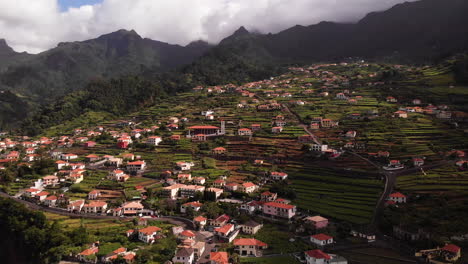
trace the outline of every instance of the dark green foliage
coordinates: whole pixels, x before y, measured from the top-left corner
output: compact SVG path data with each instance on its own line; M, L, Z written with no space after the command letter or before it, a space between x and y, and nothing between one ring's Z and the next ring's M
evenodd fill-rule
M47 222L43 213L30 211L20 204L8 199L0 198L0 229L0 234L2 238L0 241L0 257L3 263L57 263L67 252L67 247L73 243L76 244L88 242L82 237L87 233L82 230L77 230L76 234L83 238L81 239L72 234L69 236L63 232L58 224L51 224Z
M457 83L464 84L468 84L468 55L464 55L456 59L456 61L453 66L453 70L455 75L455 79Z

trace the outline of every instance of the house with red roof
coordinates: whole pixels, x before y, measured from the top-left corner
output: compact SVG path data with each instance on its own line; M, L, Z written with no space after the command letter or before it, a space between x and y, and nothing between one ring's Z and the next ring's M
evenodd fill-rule
M231 235L235 230L235 226L232 224L226 224L222 226L214 229L214 232L217 237L222 240L226 239L229 240L229 239ZM238 233L239 230L238 229L236 233ZM233 240L228 241L230 242Z
M328 219L321 216L312 216L310 217L305 218L306 222L310 223L315 229L327 228L329 220Z
M99 252L99 247L98 249L97 245L93 244L91 247L85 250L78 254L78 256L79 260L84 262L92 256Z
M241 136L252 136L253 134L252 130L248 128L242 128L238 129L238 135Z
M107 209L107 203L102 201L93 201L88 204L83 205L83 209L85 213L100 214L105 213Z
M58 198L56 197L58 196L50 195L52 196L49 196L44 200L44 204L49 207L54 207L56 204Z
M447 244L441 249L441 253L444 258L448 261L453 262L457 261L461 256L461 248L453 244Z
M310 237L310 241L314 244L318 246L325 246L333 243L333 237L330 236L322 233L320 234L313 235Z
M266 192L261 193L260 197L261 199L261 201L269 202L273 201L277 199L277 195L278 194L274 193L268 191L264 191Z
M193 220L197 227L201 230L206 226L207 222L207 218L206 218L202 216L198 216L193 219L195 220Z
M146 144L147 144L151 146L158 146L161 141L162 143L162 138L158 136L151 136L147 138Z
M222 179L216 179L213 183L213 187L218 188L223 188L226 184L226 182Z
M271 132L275 134L281 133L283 131L283 127L277 126L273 127L272 126Z
M251 182L246 182L239 185L239 190L244 193L251 193L255 192L258 188L259 187L255 184Z
M227 152L226 148L222 147L216 147L218 148L214 148L212 151L212 154L217 155L222 155L227 153Z
M407 199L407 196L399 192L395 192L395 193L390 194L388 200L397 203L406 203Z
M407 118L408 116L407 112L403 111L399 110L401 111L396 111L394 114L395 117L403 118Z
M261 241L254 238L241 238L239 239L235 239L233 243L235 247L235 252L239 254L241 256L246 256L261 257L262 255L262 250L268 248L267 244Z
M308 264L325 264L329 263L328 261L332 259L331 256L324 252L318 249L314 250L310 250L305 252L306 262Z
M119 182L123 182L127 181L130 177L129 175L125 174L125 172L119 169L115 169L109 173L108 178L109 179Z
M49 176L44 176L42 179L43 184L44 186L48 186L50 185L54 186L59 183L59 178L57 176L51 175L47 175Z
M268 202L263 205L263 213L268 216L275 218L278 217L278 218L282 218L291 219L296 213L296 206L288 204L279 203L274 201L275 202Z
M413 161L413 165L416 167L420 167L424 165L424 159L420 158L413 158L412 161Z
M45 191L42 191L36 194L35 195L34 197L40 201L44 201L50 193Z
M288 176L288 174L283 172L271 172L270 174L270 178L273 180L278 181L282 180L286 180Z
M85 203L85 201L83 200L77 200L75 201L70 201L68 206L67 207L67 211L70 212L80 212L82 209Z
M215 227L220 227L226 224L230 219L230 217L228 215L224 214L210 221L210 225L214 226Z
M99 156L95 154L90 154L85 157L88 162L93 162L99 160Z
M193 202L189 202L181 205L180 209L181 213L187 213L188 208L190 208L194 211L198 212L201 208L203 205L202 203L195 201Z
M154 226L148 226L148 227L138 230L138 239L146 243L153 243L157 238L157 236L158 232L162 231L162 229L158 227Z
M30 189L27 189L24 191L24 195L27 197L33 197L41 191L38 189L32 188L28 188Z
M126 166L127 171L132 172L136 172L136 173L144 171L146 167L146 162L143 160L138 160L140 161L128 162Z
M90 200L94 200L101 196L101 192L98 190L92 190L92 191L88 193L88 199Z
M229 260L228 253L226 252L210 252L210 256L209 261L210 259L210 264L229 264Z

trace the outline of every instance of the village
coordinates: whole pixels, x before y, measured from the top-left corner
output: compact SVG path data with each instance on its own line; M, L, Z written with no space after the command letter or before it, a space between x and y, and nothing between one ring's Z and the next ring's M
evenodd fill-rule
M468 188L468 162L466 158L468 123L468 114L435 96L420 94L413 84L381 81L384 71L399 71L409 80L418 78L430 82L432 68L393 65L384 67L364 62L313 65L309 67L293 67L285 74L265 80L239 85L229 84L211 87L199 87L119 120L107 120L99 123L65 124L54 128L38 138L2 133L0 169L5 177L13 177L11 184L2 186L4 194L61 219L93 219L118 223L118 229L100 228L99 233L119 232L96 241L71 254L70 261L93 263L112 263L118 259L137 264L140 252L169 239L177 244L170 259L172 263L207 263L216 264L239 263L281 263L334 264L363 263L363 255L376 263L416 263L421 260L436 263L462 263L462 249L468 240L468 235L455 228L448 234L413 229L410 222L422 216L425 199L433 192L444 193L448 203L466 199ZM405 243L408 254L396 254L394 249ZM403 220L404 212L411 206L414 219ZM440 242L424 244L426 248L411 243L429 239ZM457 86L443 89L457 91Z

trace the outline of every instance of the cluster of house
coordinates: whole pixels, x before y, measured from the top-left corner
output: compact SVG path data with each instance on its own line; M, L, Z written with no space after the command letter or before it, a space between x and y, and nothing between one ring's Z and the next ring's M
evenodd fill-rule
M127 263L129 264L134 262L136 255L136 251L128 251L127 248L121 247L114 250L100 259L100 262L105 263L110 263L116 260L120 257ZM82 262L88 262L93 260L96 261L96 254L99 253L99 242L95 242L88 248L78 254L77 255L77 259Z

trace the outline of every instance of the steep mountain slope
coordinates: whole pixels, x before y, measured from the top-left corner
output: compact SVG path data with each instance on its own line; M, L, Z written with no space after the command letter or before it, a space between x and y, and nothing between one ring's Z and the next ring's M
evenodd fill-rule
M355 24L344 24L329 22L322 22L318 24L309 26L296 26L275 34L257 35L255 41L250 42L258 49L266 52L270 58L274 58L278 61L289 63L303 63L336 60L351 57L361 57L373 59L389 58L407 62L427 62L435 59L466 50L468 46L468 28L463 25L468 25L468 1L460 0L424 0L396 5L387 11L371 13ZM244 43L248 32L243 31L242 37L229 37L220 44L228 42L232 45L240 45ZM236 55L245 57L249 56L249 50L242 50Z
M8 46L6 40L2 39L0 39L0 72L8 66L25 60L34 56L25 52L21 53L15 52L12 48Z
M141 38L135 31L120 30L97 38L81 42L61 43L55 48L37 55L23 63L9 68L0 76L0 80L3 86L25 95L31 96L35 100L42 100L48 97L52 98L82 87L91 80L100 79L105 79L123 75L138 74L145 70L158 71L165 71L189 63L202 54L211 47L206 43L201 43L184 47Z
M61 44L55 49L36 55L25 63L9 68L7 72L0 75L0 84L22 94L35 97L37 101L42 101L45 95L53 98L84 86L91 81L112 78L124 75L139 75L158 84L167 93L171 89L189 88L198 85L211 85L246 82L279 74L282 66L293 64L304 64L322 61L336 61L351 57L414 63L428 63L450 55L468 50L468 18L468 0L422 0L414 2L397 5L387 11L371 13L356 24L345 24L325 22L309 26L296 26L278 33L265 35L248 32L243 26L212 49L208 44L198 41L184 47L141 38L133 31L119 31L88 41ZM89 92L81 99L82 103L93 96ZM112 100L112 85L105 85ZM165 75L159 74L175 67L177 70ZM106 105L89 108L97 110L107 109ZM50 124L59 122L64 115L58 115L62 117L55 119ZM462 65L457 68L463 73L466 67ZM155 93L145 90L145 94L151 96ZM29 122L31 127L36 122Z

